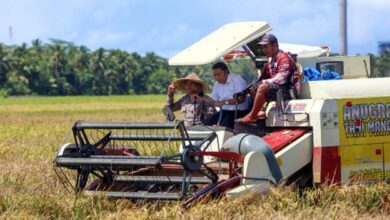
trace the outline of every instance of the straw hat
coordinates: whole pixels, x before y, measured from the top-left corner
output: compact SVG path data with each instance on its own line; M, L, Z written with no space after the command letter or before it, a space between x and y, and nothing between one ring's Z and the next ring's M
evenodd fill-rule
M209 91L209 88L207 84L199 78L197 74L193 72L194 73L191 73L184 78L178 79L173 82L174 87L178 90L185 93L186 91L185 86L187 81L191 81L199 84L202 85L202 90L206 92Z

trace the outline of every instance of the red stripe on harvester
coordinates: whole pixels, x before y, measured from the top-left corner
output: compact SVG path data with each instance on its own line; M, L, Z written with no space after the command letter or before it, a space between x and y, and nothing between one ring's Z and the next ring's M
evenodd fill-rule
M297 139L303 135L308 130L304 129L281 129L283 130L278 130L271 133L263 137L263 139L270 147L273 152L276 153Z
M339 147L335 146L330 147L313 147L313 177L314 177L313 181L316 183L323 183L327 184L336 183L341 183L341 163L339 153L338 151Z

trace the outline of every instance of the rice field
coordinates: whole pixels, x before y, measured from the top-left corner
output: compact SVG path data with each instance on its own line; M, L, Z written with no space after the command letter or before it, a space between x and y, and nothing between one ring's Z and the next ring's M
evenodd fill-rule
M99 97L93 96L71 97L24 97L0 99L0 218L5 219L184 219L321 219L388 219L390 212L390 185L383 183L367 186L323 186L304 190L300 190L292 186L283 186L272 189L268 194L261 196L254 194L239 199L214 201L207 204L200 204L188 210L183 210L177 202L155 205L150 204L144 205L134 204L126 200L111 200L101 197L82 197L76 198L73 193L67 192L57 178L52 167L53 158L64 137L75 121L111 121L132 122L165 121L160 111L165 101L165 97L156 95L145 95L143 96L109 96Z

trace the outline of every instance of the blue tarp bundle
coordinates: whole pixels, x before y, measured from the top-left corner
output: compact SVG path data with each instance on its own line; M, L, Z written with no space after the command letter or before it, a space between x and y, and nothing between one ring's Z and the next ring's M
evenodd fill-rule
M337 80L342 78L340 74L339 73L328 70L321 75L320 72L313 68L307 67L305 68L304 69L304 76L302 81L304 82L309 81L328 80Z

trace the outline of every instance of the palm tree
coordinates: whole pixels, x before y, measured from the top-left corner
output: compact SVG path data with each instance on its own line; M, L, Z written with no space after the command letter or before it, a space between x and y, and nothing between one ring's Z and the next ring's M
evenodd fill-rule
M9 60L9 55L6 47L2 44L0 44L0 87L3 88L4 88L4 86L7 81L7 74L10 68L8 60Z
M92 92L97 95L104 95L108 94L109 90L108 86L107 85L107 80L105 76L106 65L105 62L105 53L106 53L105 49L101 48L99 48L91 54L90 65L90 70L94 76L92 87Z

